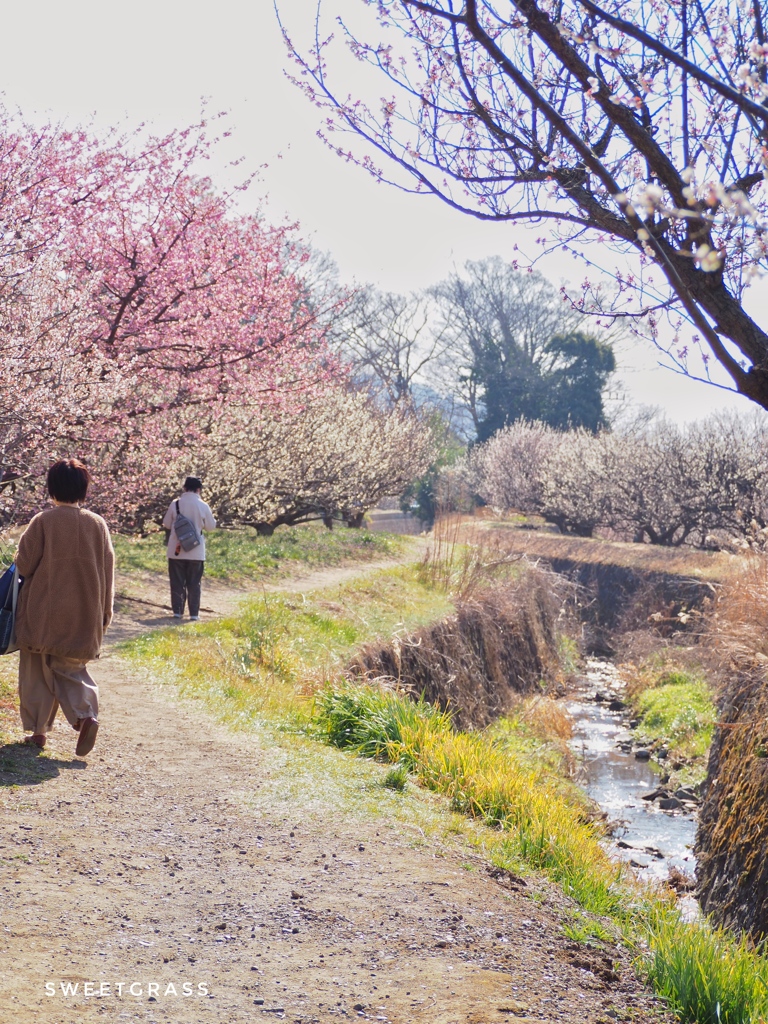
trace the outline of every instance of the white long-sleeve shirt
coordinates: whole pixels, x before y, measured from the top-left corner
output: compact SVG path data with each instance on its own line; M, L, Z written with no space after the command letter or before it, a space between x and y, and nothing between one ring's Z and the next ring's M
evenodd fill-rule
M216 529L216 522L208 505L207 505L196 492L184 491L179 498L172 501L163 520L163 526L171 531L167 548L167 555L169 559L179 559L200 561L206 558L204 530ZM193 523L201 539L201 544L186 552L181 546L175 533L174 524L177 517L177 500L179 505L180 512Z

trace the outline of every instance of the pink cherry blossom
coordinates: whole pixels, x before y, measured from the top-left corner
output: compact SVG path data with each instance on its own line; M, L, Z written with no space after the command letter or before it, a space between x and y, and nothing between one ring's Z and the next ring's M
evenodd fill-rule
M0 109L0 364L6 399L0 410L0 452L3 485L0 490L4 516L25 513L40 505L42 475L53 457L71 453L86 458L96 479L94 502L114 523L138 522L159 481L168 489L168 467L176 465L179 452L193 450L204 425L238 405L291 409L344 374L324 342L327 327L344 295L313 293L302 272L309 253L293 227L272 227L259 217L239 213L236 190L222 191L199 171L213 144L202 124L158 138L143 131L105 136L48 124L38 128Z

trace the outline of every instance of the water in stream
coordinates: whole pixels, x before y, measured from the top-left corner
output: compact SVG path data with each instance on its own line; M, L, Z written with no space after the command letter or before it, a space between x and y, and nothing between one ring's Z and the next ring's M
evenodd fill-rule
M643 800L642 795L659 788L659 775L648 762L636 759L633 752L624 752L617 744L632 740L622 710L610 710L607 702L595 702L595 694L606 692L621 695L622 683L613 666L607 662L589 661L582 689L567 703L574 722L572 748L583 764L580 783L590 796L606 813L610 821L621 823L614 831L613 851L617 857L628 860L644 874L665 879L673 866L692 877L695 867L693 851L696 827L695 815L690 812L661 810L650 801Z

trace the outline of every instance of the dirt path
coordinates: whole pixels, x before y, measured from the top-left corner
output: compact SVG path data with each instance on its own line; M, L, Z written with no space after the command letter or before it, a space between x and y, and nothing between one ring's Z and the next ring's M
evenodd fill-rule
M489 1024L494 1021L587 1023L667 1019L637 983L624 953L595 950L569 943L559 928L565 901L551 888L491 877L479 859L451 849L417 848L404 829L303 802L301 812L270 796L273 784L292 770L284 750L251 734L232 734L150 683L133 677L114 652L97 665L103 705L100 741L86 762L73 758L74 733L61 722L51 736L49 757L16 747L0 749L2 819L0 846L0 1021L33 1020L46 1024L104 1021L234 1024L279 1018L303 1024L351 1019L438 1024ZM153 621L124 611L124 635ZM226 603L236 597L207 588L206 601ZM28 785L10 785L21 760Z
M364 573L393 567L416 559L427 545L419 539L413 539L410 547L401 558L319 569L271 582L252 583L234 587L214 579L203 579L202 617L227 615L233 612L241 601L254 593L287 592L297 593L340 585ZM151 630L168 626L171 609L167 579L155 573L146 572L118 573L116 584L115 614L108 636L108 647Z

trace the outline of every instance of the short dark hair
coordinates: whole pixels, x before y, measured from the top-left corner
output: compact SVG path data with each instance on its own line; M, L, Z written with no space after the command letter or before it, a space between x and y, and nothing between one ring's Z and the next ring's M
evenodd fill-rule
M87 468L79 459L59 460L49 468L47 479L47 486L49 494L57 501L72 504L83 501L86 496L91 477Z
M203 489L202 488L202 481L196 477L189 476L185 480L183 487L184 491L191 492Z

